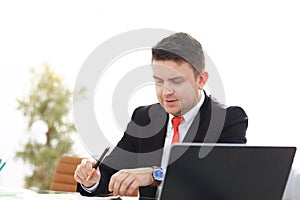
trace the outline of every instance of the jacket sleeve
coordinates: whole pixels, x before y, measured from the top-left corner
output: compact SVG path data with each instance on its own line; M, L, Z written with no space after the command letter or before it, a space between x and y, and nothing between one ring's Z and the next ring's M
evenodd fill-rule
M101 178L98 186L96 190L92 192L88 192L82 188L81 184L77 184L77 192L84 196L93 196L101 194L109 194L108 186L110 179L113 174L117 172L121 169L132 168L136 166L136 160L137 142L137 138L131 135L132 134L127 134L127 129L121 139L113 150L104 160L100 167ZM128 125L129 127L131 123L135 123L136 113L140 108L139 108L134 111L131 121Z

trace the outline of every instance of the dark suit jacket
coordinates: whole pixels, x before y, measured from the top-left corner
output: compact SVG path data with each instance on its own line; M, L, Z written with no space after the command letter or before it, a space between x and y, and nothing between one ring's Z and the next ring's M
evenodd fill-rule
M135 110L124 134L122 138L110 155L106 157L103 163L100 167L101 175L100 183L96 191L92 194L85 191L78 185L77 190L83 195L90 196L98 194L104 194L108 193L108 184L111 176L119 170L142 167L160 166L165 139L168 121L168 115L162 107L158 104L154 104L149 106L140 107ZM195 118L184 139L183 142L188 142L227 143L246 143L246 131L248 124L248 119L246 114L242 108L238 107L226 107L207 95L204 102ZM140 196L147 197L154 197L156 193L156 186L140 187Z

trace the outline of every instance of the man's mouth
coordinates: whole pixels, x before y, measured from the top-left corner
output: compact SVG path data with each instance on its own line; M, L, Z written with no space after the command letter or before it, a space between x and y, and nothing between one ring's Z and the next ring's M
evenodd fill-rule
M173 100L165 100L165 103L168 105L176 103L178 100L179 99L175 99Z
M172 100L164 100L167 102L174 102L178 100L176 99Z

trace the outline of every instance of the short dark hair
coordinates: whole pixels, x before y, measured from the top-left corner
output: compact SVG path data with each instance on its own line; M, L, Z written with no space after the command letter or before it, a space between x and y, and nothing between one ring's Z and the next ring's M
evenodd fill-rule
M190 63L195 70L196 74L202 73L205 69L205 59L201 44L195 39L190 35L186 33L179 32L171 35L165 38L159 42L156 46L152 47L152 60L172 60L179 63L186 62Z

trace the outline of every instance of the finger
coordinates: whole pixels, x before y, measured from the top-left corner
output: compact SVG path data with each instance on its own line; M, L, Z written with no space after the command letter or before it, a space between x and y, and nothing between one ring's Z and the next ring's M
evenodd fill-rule
M90 182L94 183L100 181L101 174L99 168L97 168L95 172L94 171L94 175L93 173L92 175L88 181L87 182L85 178L85 181L87 183L92 183Z
M88 188L93 186L94 185L98 182L99 182L101 178L101 174L99 169L99 167L87 182L87 179L85 175L82 175L81 180L82 181L81 184Z
M129 186L127 189L127 191L125 195L132 196L136 196L138 195L138 191L140 184L141 183L137 180L134 180Z
M93 160L91 159L82 159L81 163L78 165L75 171L74 179L75 177L77 181L81 183L85 182L86 178L88 175L88 171L91 171L92 170L92 166Z
M118 171L120 172L115 173L111 178L109 185L109 190L115 195L119 195L119 189L121 185L128 175L129 174L122 171Z
M81 180L84 181L84 177L85 178L87 173L85 165L86 163L87 162L83 159L81 163L78 168L78 174Z
M80 175L80 168L79 170L80 166L81 165L77 165L76 169L74 173L74 177L75 181L80 182L78 183L82 183L82 179Z
M82 165L86 168L84 168L84 172L86 176L86 177L91 174L92 174L93 166L96 162L94 159L90 158L91 159L85 159L82 164L84 164Z
M119 195L123 196L128 194L128 191L127 190L132 187L132 183L134 182L135 178L133 175L130 175L126 177L126 178L122 183L119 189Z
M81 183L84 182L86 175L85 162L87 161L82 160L82 162L78 165L77 166L75 172L75 177L77 180L77 181Z
M113 192L114 185L115 183L116 177L118 173L119 172L115 173L115 174L111 176L110 181L108 186L108 190L111 192Z
M80 169L80 165L81 164L77 165L74 175L74 178L77 182L82 183L82 178L81 174L82 174Z

